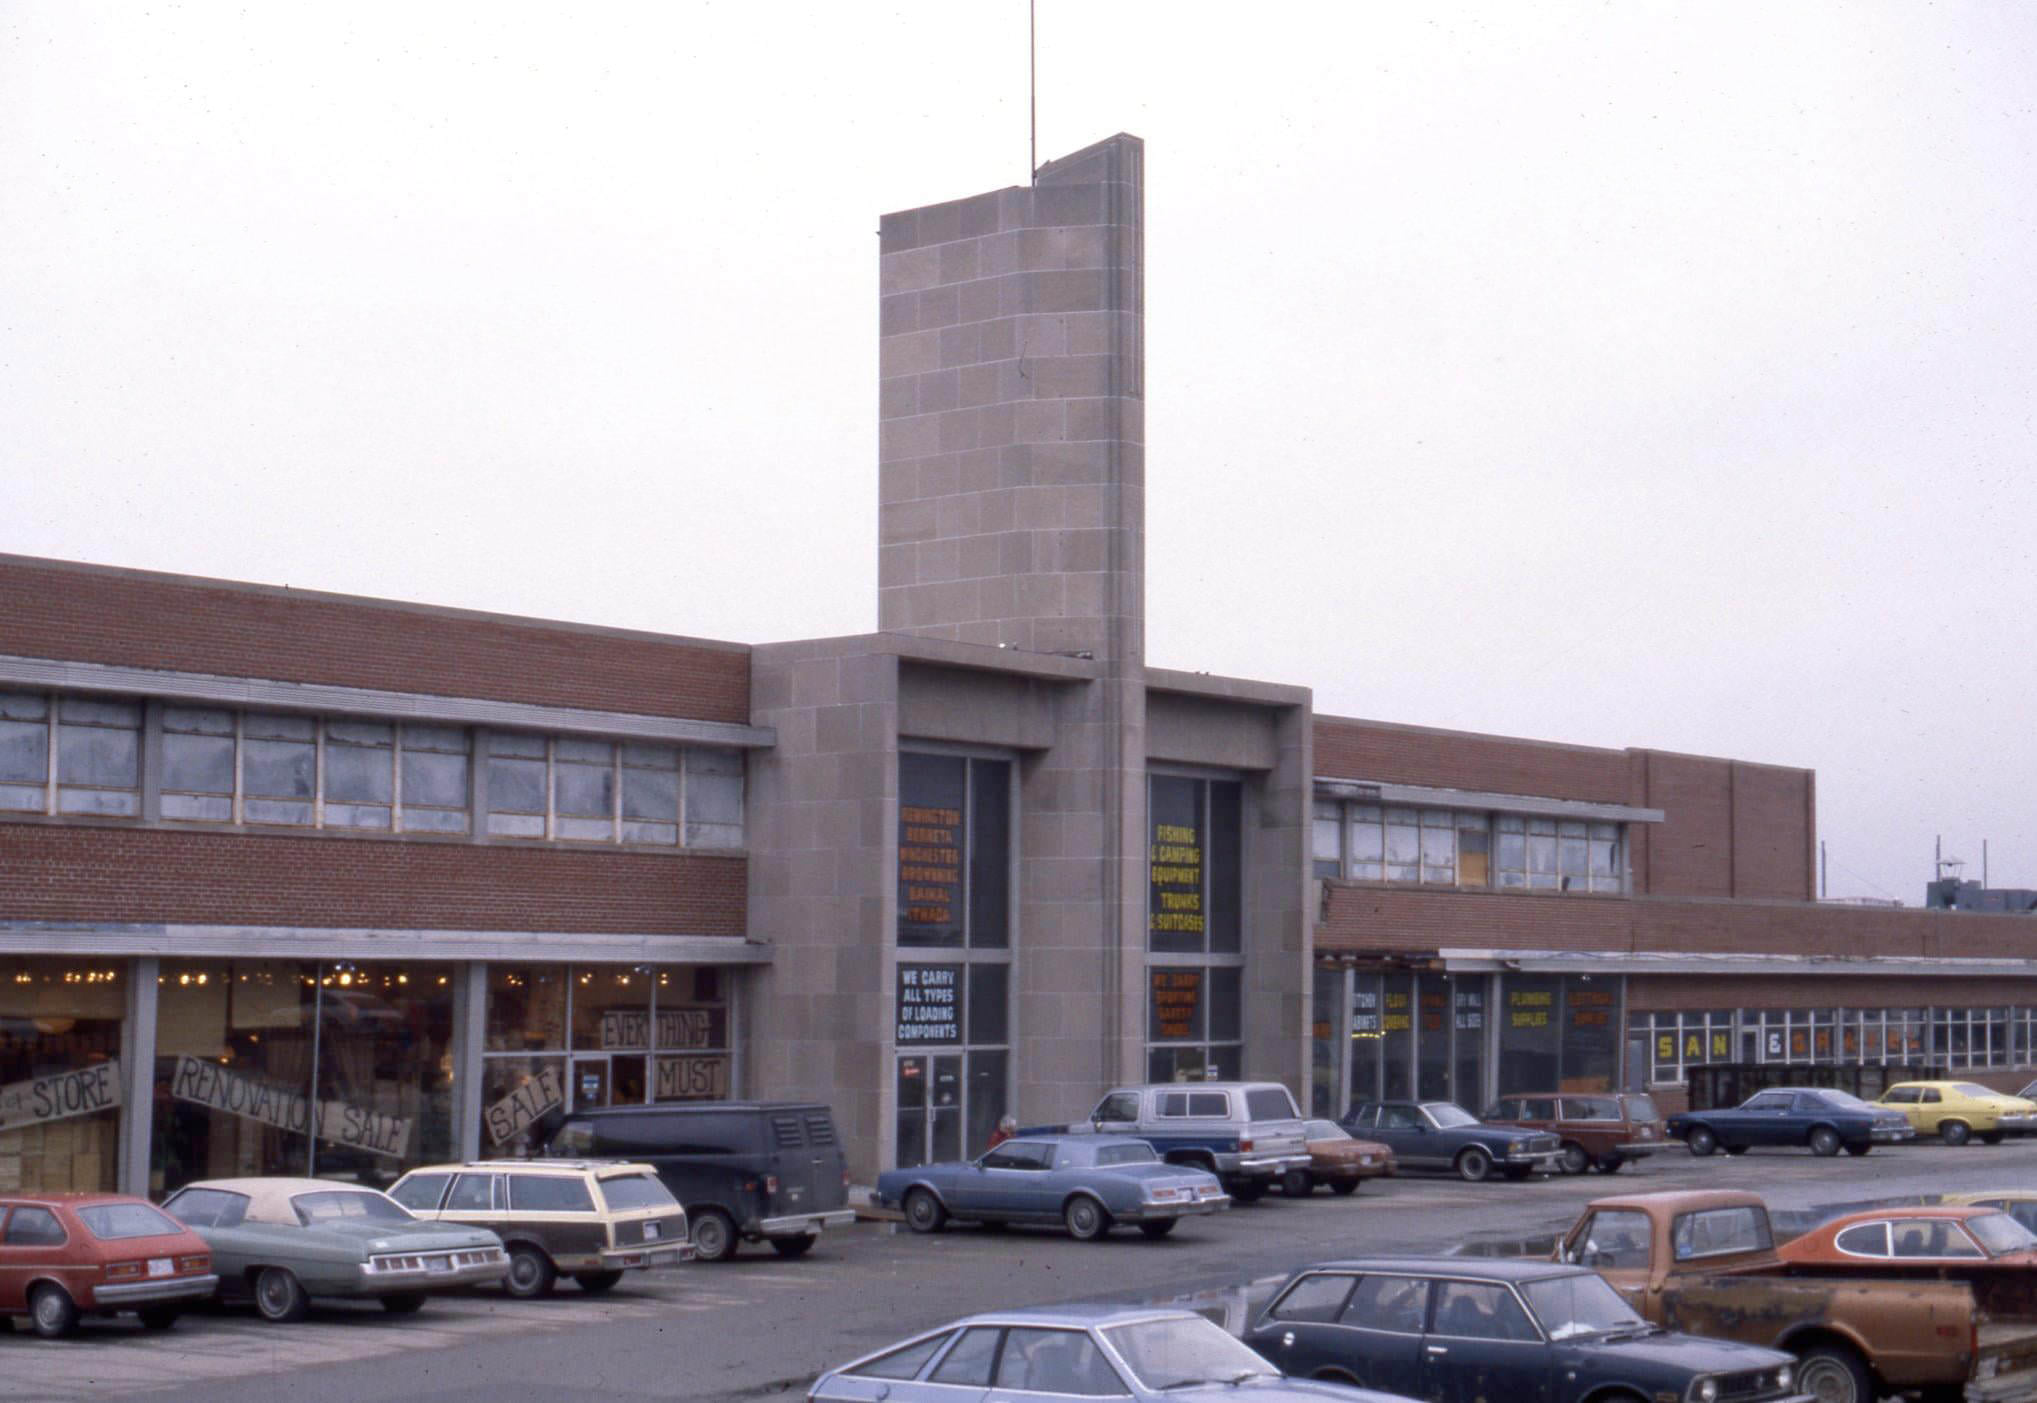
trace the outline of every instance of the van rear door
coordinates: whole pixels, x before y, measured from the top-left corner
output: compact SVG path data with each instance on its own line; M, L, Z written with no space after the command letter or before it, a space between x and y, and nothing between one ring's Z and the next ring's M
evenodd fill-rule
M766 1112L766 1142L769 1171L777 1180L777 1191L767 1196L764 1217L823 1212L843 1208L847 1204L846 1161L829 1109L819 1106L775 1107Z

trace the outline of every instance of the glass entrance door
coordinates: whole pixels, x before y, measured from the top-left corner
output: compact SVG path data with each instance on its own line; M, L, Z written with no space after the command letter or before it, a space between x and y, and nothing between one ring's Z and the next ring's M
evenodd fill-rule
M897 1062L897 1167L905 1168L927 1163L958 1160L962 1157L963 1058L958 1054L902 1056Z

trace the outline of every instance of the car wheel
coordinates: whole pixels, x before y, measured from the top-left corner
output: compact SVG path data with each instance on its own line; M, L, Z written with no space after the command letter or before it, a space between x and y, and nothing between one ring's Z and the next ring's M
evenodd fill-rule
M258 1312L264 1320L274 1323L292 1323L303 1319L308 1310L309 1300L299 1280L289 1270L278 1267L264 1267L257 1273L253 1288L253 1299Z
M1819 1403L1873 1403L1875 1396L1873 1379L1861 1357L1848 1346L1837 1343L1816 1345L1800 1355L1796 1378L1797 1391L1811 1396Z
M53 1339L69 1334L77 1324L78 1310L71 1298L60 1286L44 1282L31 1292L29 1303L29 1314L35 1333L42 1338Z
M774 1251L782 1258L793 1259L805 1255L814 1245L819 1235L810 1233L788 1237L777 1237L769 1240Z
M1591 1166L1591 1157L1582 1147L1573 1142L1567 1142L1562 1146L1559 1167L1563 1173L1571 1175L1581 1175L1587 1172Z
M153 1331L167 1330L174 1327L182 1313L180 1308L172 1306L151 1306L138 1311L139 1320L145 1329Z
M1174 1230L1179 1220L1173 1219L1142 1222L1139 1227L1142 1234L1150 1240L1159 1240L1165 1238Z
M545 1252L531 1244L521 1243L509 1248L509 1269L503 1280L504 1289L513 1299L535 1299L550 1295L556 1279L556 1268Z
M1972 1135L1971 1128L1964 1122L1953 1120L1942 1121L1939 1127L1940 1138L1948 1146L1961 1146L1967 1143Z
M1330 1187L1333 1193L1339 1196L1348 1196L1354 1194L1359 1188L1360 1180L1354 1178L1331 1181Z
M1314 1186L1313 1176L1307 1169L1291 1169L1283 1174L1281 1181L1283 1196L1296 1198L1310 1196Z
M908 1225L915 1233L928 1234L940 1231L948 1216L945 1209L932 1192L920 1187L909 1192L904 1204L904 1214Z
M732 1219L719 1209L704 1208L691 1216L690 1237L695 1247L697 1260L709 1262L719 1262L729 1260L736 1254L738 1239Z
M1101 1240L1109 1231L1111 1224L1110 1216L1101 1203L1085 1194L1070 1199L1064 1208L1064 1222L1070 1235L1081 1242Z
M1468 1182L1482 1182L1489 1178L1493 1168L1492 1157L1488 1152L1478 1146L1471 1146L1461 1152L1454 1163L1459 1177Z
M1698 1126L1691 1129L1688 1136L1688 1148L1694 1156L1704 1157L1714 1154L1719 1147L1716 1133L1707 1127Z
M1830 1157L1839 1153L1843 1143L1836 1130L1826 1126L1817 1126L1811 1132L1809 1138L1809 1146L1813 1154L1820 1157Z
M573 1279L580 1290L588 1295L599 1295L608 1292L621 1281L624 1272L611 1270L576 1274Z
M380 1298L380 1303L385 1312L396 1315L408 1315L417 1313L425 1306L427 1297L422 1293L414 1292L404 1292L385 1295Z

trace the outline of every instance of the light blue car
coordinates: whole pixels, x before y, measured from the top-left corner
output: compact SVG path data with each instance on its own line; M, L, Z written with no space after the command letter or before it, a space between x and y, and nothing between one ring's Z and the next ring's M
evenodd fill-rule
M1109 1397L1189 1403L1206 1398L1231 1403L1408 1403L1395 1395L1284 1377L1267 1360L1205 1317L1184 1310L1081 1305L1051 1309L1029 1309L968 1317L823 1374L807 1393L808 1403L945 1403L988 1395L998 1399Z
M881 1206L899 1208L914 1232L935 1233L950 1219L989 1223L1061 1223L1078 1240L1100 1240L1117 1224L1136 1224L1148 1238L1165 1237L1182 1217L1209 1214L1228 1208L1231 1201L1214 1175L1194 1167L1163 1163L1147 1141L1127 1137L1077 1134L1060 1136L1031 1136L1007 1140L975 1161L945 1163L888 1171L879 1176L875 1195Z

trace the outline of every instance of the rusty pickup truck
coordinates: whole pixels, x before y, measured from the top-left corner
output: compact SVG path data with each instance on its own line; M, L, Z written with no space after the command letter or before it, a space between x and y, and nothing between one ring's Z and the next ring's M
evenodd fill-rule
M1915 1391L1928 1403L2000 1403L2037 1399L2037 1323L2022 1292L1997 1300L1985 1282L1798 1275L1775 1254L1766 1205L1757 1195L1727 1190L1641 1194L1595 1200L1558 1244L1557 1259L1594 1268L1650 1322L1678 1331L1785 1349L1799 1358L1798 1387L1824 1403L1870 1403L1878 1397Z

